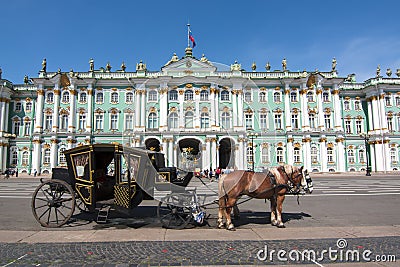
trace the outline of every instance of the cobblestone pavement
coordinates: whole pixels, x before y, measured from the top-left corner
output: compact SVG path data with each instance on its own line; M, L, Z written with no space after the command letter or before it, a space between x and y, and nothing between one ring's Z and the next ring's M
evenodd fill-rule
M230 266L235 265L282 265L305 264L320 264L333 263L338 266L346 262L357 262L357 254L362 262L367 262L368 258L375 262L379 259L392 262L396 259L400 260L400 237L376 237L374 238L365 238L302 240L251 241L156 241L83 243L38 243L34 244L22 243L0 243L0 266L117 266L181 266L222 265ZM280 254L281 258L288 258L287 262L279 259L277 254L279 250L285 251ZM308 260L309 257L313 258L311 250L316 253L315 262ZM331 258L337 257L336 261L330 260L329 251L331 249ZM386 266L386 262L381 262L379 266ZM347 256L350 261L345 261ZM295 260L298 255L299 260Z

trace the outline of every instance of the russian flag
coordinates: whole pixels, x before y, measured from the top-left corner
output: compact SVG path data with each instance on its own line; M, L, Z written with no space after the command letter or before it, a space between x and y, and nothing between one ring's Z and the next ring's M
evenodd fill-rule
M196 43L194 37L193 38L192 33L189 29L189 39L192 43L192 47L193 49L196 45Z

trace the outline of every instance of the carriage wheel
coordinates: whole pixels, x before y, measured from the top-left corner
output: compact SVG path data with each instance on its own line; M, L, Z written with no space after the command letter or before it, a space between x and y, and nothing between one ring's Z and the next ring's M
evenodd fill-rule
M187 197L183 196L179 194L174 194L174 193L165 197L158 205L157 214L163 227L169 229L182 229L186 227L192 220L192 216L190 207L188 201Z
M90 211L86 205L80 197L76 194L75 197L75 203L76 207L80 210L78 211L85 212L90 212Z
M69 184L60 180L53 179L51 180L47 180L37 187L32 197L32 211L35 218L42 226L51 228L63 226L70 219L74 212L75 206L75 193Z

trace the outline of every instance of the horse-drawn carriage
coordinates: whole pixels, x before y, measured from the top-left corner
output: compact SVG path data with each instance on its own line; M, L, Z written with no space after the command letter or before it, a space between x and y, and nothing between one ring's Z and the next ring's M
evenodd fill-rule
M160 202L158 206L157 213L163 226L167 228L183 228L190 222L196 221L201 223L205 214L201 211L195 190L187 190L186 187L193 176L193 172L180 170L175 167L166 167L164 155L158 152L137 148L111 144L94 144L77 147L64 152L68 168L54 168L51 179L41 181L41 183L36 189L32 197L32 210L35 218L43 227L59 227L67 223L71 218L76 208L82 211L94 212L98 210L97 222L106 222L110 205L124 209L132 209L139 205L143 199L152 199L156 195Z

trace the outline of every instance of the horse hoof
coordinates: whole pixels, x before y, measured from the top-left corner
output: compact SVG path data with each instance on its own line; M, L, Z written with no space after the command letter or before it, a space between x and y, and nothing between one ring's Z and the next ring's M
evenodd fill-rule
M232 231L236 231L236 230L233 224L230 224L227 228L227 230Z
M281 225L277 225L278 228L286 228L284 224L279 224Z
M225 228L225 225L224 224L220 224L219 223L218 228L221 229Z
M271 224L273 226L278 226L278 223L276 221L272 221Z

